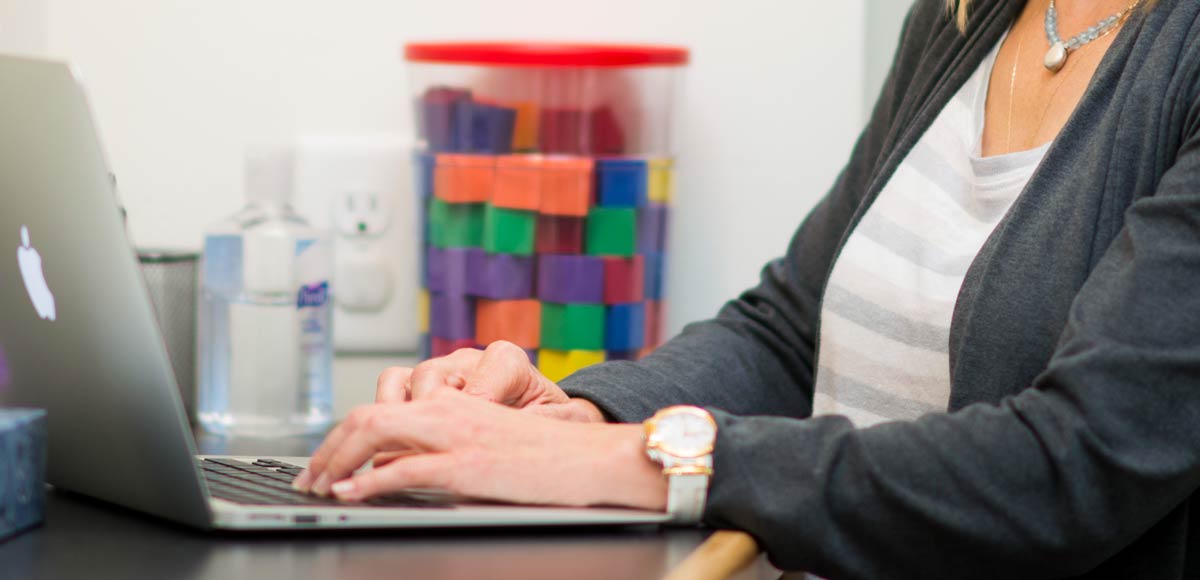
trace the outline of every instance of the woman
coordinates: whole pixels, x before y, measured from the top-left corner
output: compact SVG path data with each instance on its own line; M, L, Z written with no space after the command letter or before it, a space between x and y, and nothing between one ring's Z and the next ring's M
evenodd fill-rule
M663 510L672 484L646 452L640 422L666 406L684 404L706 407L717 427L702 522L752 532L778 567L833 577L1200 577L1200 529L1189 514L1200 477L1200 1L982 0L956 2L949 17L944 0L919 0L909 15L889 80L844 172L798 230L786 256L766 266L760 284L638 363L613 363L587 369L556 385L537 374L514 346L501 344L383 373L377 405L357 410L329 436L298 483L304 489L355 499L413 486L440 486L473 496L549 504L615 504ZM383 452L396 452L384 467L350 478L352 470Z

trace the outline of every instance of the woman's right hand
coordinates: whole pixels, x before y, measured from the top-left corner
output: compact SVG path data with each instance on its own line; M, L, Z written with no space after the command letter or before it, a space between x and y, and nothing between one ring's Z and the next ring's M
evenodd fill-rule
M452 388L482 399L548 417L581 422L604 422L604 415L594 404L583 399L571 398L557 385L544 376L531 364L525 351L511 342L499 341L491 344L484 350L460 349L449 355L423 362L414 368L394 367L386 369L378 378L376 403L389 403L427 399L436 389Z

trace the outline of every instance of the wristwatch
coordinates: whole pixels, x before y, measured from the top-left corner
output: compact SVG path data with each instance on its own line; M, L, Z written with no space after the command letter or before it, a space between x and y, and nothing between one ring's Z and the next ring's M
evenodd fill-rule
M673 406L661 410L644 422L646 452L650 459L663 467L662 473L668 477L668 490L667 511L675 523L690 524L699 521L704 509L709 481L712 474L712 453L715 441L717 426L711 414L701 408L692 406Z

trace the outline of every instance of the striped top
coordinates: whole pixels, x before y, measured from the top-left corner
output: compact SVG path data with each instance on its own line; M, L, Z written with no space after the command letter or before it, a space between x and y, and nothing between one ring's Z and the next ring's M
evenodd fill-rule
M860 428L887 421L914 419L925 413L946 411L950 395L949 330L956 298L968 268L986 240L1027 183L1049 146L983 159L980 155L988 82L999 44L949 103L899 167L853 231L835 263L825 291L821 318L814 414L842 414Z

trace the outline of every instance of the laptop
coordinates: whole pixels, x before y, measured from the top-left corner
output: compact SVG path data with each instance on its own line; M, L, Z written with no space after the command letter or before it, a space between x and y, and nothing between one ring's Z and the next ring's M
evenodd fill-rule
M669 520L663 513L624 509L535 507L454 501L441 494L413 492L363 503L348 503L294 493L288 484L307 459L271 457L198 457L164 342L131 246L82 86L70 65L0 55L0 257L0 364L9 367L0 376L0 405L45 408L48 413L48 484L198 528L255 529L485 527L658 524Z

